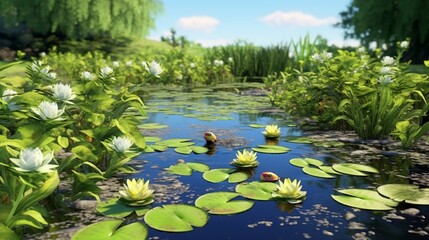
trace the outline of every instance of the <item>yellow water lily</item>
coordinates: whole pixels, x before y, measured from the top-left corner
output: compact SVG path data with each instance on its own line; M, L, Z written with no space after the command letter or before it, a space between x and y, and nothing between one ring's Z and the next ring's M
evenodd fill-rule
M304 199L307 193L306 191L301 191L302 186L301 185L301 181L297 181L295 178L292 182L290 178L285 178L283 182L279 180L279 184L276 191L272 193L272 197L285 199L287 201L292 204L299 203Z
M267 125L265 129L266 130L262 132L265 137L268 138L276 138L280 137L281 133L280 128L276 125Z
M124 185L125 190L123 191L119 191L119 193L122 197L125 201L126 200L129 205L146 205L151 203L155 200L153 200L154 196L153 197L154 190L150 189L149 186L149 180L145 182L144 179L138 179L136 182L136 179L127 179L127 181Z
M237 151L236 157L230 164L235 166L238 167L255 167L259 165L259 163L257 160L257 154L253 150L249 151L245 149L244 148L243 152Z

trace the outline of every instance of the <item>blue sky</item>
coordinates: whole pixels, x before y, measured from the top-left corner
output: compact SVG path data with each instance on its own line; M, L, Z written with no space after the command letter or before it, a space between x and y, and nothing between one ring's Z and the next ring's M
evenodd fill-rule
M192 41L200 43L204 46L208 46L232 44L238 40L242 40L264 46L274 45L282 43L288 43L292 40L297 41L309 34L313 40L318 34L327 39L329 43L339 46L349 45L356 46L358 41L349 39L345 41L343 37L343 29L331 26L340 20L339 12L346 10L350 0L265 0L162 0L165 9L156 19L156 28L150 32L149 38L159 40L161 36L167 35L170 29L174 28L179 36L183 36Z

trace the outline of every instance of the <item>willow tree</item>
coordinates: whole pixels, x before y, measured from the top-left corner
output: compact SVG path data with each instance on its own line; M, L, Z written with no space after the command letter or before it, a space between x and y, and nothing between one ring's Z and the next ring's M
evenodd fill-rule
M391 50L395 50L396 42L410 39L410 48L405 59L420 63L424 60L429 58L429 29L427 25L429 21L429 7L428 0L356 0L352 0L348 6L346 11L341 12L341 22L337 25L345 30L345 37L359 39L363 45L368 46L371 42L375 42L379 45L386 44Z
M154 25L155 16L162 10L162 3L158 0L0 0L0 17L3 21L6 28L10 27L23 26L29 28L34 34L44 36L51 34L61 35L67 38L78 39L102 35L111 37L122 36L146 36Z

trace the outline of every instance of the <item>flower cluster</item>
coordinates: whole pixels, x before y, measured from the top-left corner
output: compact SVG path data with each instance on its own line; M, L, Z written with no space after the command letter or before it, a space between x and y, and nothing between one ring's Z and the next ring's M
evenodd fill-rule
M237 151L236 157L230 164L237 167L244 168L251 168L256 167L260 164L259 163L257 160L257 156L256 152L253 152L253 150L249 151L245 149L244 148L243 152Z

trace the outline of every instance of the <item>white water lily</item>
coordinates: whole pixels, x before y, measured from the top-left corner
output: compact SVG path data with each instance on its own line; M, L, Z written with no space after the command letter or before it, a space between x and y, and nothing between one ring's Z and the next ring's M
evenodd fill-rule
M117 152L119 152L123 153L128 151L133 144L133 142L127 137L115 137L117 136L113 137L112 141L109 145L111 148Z
M389 84L393 81L391 77L386 75L386 76L379 77L377 81L379 82L377 83L384 84Z
M306 195L308 193L305 191L301 191L302 187L301 185L301 181L297 181L295 178L292 182L290 178L285 178L283 182L281 181L278 182L279 184L276 191L272 193L272 196L276 198L282 198L286 199L289 203L297 203L301 202Z
M120 65L118 61L113 61L112 63L113 67L119 67L119 65Z
M149 63L145 62L142 62L143 67L152 75L159 77L159 76L163 71L163 70L158 62L154 61L153 61Z
M391 67L385 66L384 66L380 69L380 73L384 75L387 75L391 73L392 71Z
M126 64L126 66L131 67L133 63L132 61L128 61L124 64Z
M59 121L59 117L64 113L64 109L58 109L58 106L56 102L53 102L43 101L37 106L39 107L32 107L33 112L37 114L40 118L44 120L53 119L58 119Z
M81 78L85 80L93 80L95 77L92 73L88 71L85 71L81 73Z
M9 89L7 89L3 92L2 99L3 100L7 102L8 102L14 97L17 95L17 92L13 90Z
M113 69L107 66L105 67L101 69L100 68L100 73L102 77L108 77L113 73Z
M400 43L400 47L405 49L409 47L409 42L407 41L403 41Z
M49 152L43 155L42 151L38 148L33 149L31 148L27 148L20 151L19 159L15 158L10 158L11 162L16 165L15 169L22 172L30 172L35 171L44 173L53 171L53 167L54 168L58 166L50 163L53 157L53 152Z
M59 83L52 86L53 94L54 97L61 101L67 101L67 102L75 98L76 96L73 92L72 88L67 84L66 84Z
M265 129L266 130L262 132L265 137L268 138L276 138L280 137L281 133L280 128L276 125L267 125Z
M153 196L154 190L150 189L149 186L149 180L145 182L144 179L140 179L136 181L135 179L129 180L131 179L127 179L127 183L123 185L125 189L124 191L119 191L119 193L122 197L124 200L128 201L130 205L145 205L149 204L153 202Z

